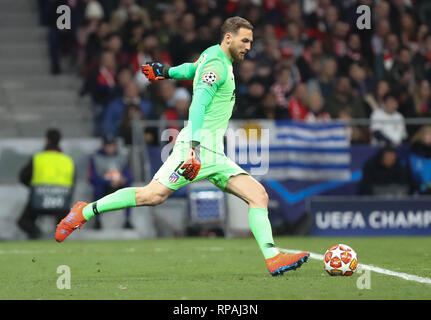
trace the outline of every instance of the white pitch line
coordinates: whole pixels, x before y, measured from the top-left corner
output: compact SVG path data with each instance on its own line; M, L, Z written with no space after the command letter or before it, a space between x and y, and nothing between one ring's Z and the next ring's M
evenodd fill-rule
M398 277L406 280L429 284L431 285L431 278L423 277L409 274L405 273L397 272L382 268L373 266L372 265L358 264L358 268L361 267L366 270L374 271L374 272L392 276ZM324 256L320 254L312 253L310 253L310 258L323 261ZM304 251L298 250L290 250L279 248L278 249L282 252L284 252L294 254Z

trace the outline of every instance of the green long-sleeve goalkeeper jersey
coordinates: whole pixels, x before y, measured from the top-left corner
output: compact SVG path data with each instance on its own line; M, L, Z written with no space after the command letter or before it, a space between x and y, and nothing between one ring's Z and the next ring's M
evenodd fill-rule
M214 45L206 49L195 63L186 63L169 69L169 77L176 79L193 79L193 96L189 112L189 120L186 126L182 129L177 138L177 141L199 141L203 147L220 153L224 153L223 137L227 129L235 101L235 84L232 66L231 62L219 45Z

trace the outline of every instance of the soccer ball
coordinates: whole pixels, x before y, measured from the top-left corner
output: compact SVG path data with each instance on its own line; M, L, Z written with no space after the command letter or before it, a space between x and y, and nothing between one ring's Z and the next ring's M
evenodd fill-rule
M323 261L324 263L324 267L328 274L332 276L350 276L357 270L358 260L356 252L350 247L344 244L337 244L330 247L325 253Z

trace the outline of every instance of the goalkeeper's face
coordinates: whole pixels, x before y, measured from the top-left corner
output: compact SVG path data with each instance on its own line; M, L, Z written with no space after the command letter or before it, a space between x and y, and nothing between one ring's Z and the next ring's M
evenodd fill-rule
M244 28L240 28L236 34L232 32L228 46L230 54L234 61L242 61L247 53L251 49L251 45L253 40L253 34L252 30Z

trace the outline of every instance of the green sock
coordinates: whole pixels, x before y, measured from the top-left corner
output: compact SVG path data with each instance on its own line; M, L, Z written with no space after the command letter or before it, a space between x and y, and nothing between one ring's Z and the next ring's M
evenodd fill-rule
M83 216L87 221L92 218L99 213L136 206L136 202L135 197L136 187L130 187L121 189L102 198L96 201L85 206L83 210Z
M272 235L272 230L270 222L268 218L268 210L261 208L252 208L248 210L249 214L249 220L250 228L266 260L267 259L273 257L279 253L277 249L274 247L274 243Z

